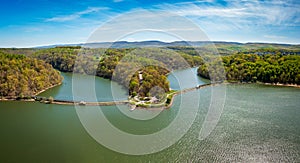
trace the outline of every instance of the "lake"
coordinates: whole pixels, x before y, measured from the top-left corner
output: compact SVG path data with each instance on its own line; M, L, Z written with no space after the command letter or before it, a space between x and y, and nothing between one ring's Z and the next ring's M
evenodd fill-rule
M1 132L0 137L1 145L0 162L7 162L141 162L300 162L300 88L278 87L255 84L234 84L220 87L226 87L226 99L223 111L217 125L208 137L202 141L197 138L210 106L212 87L208 87L176 96L173 106L169 109L161 111L139 110L129 111L128 106L109 106L76 108L72 106L62 105L49 105L36 102L24 102L10 101L0 102L0 124ZM169 147L158 152L145 155L130 155L119 153L99 144L89 133L81 122L84 113L102 111L108 121L118 129L127 133L138 135L145 135L157 132L166 128L177 118L181 110L187 110L182 116L181 123L176 124L179 130L192 117L196 117L191 126L181 138ZM67 73L62 73L65 79L62 85L43 92L41 96L51 96L57 99L70 99L92 101L96 99L99 101L120 100L127 98L127 93L120 85L102 78L80 75L74 75ZM198 84L203 84L209 81L195 76L196 68L178 71L168 77L172 89L182 89L192 87ZM187 111L196 105L197 113ZM162 139L152 143L163 143L168 140ZM90 124L100 128L102 123ZM72 80L75 94L72 95ZM176 135L169 134L170 140ZM91 114L90 119L97 118ZM115 135L109 135L113 140ZM188 104L182 107L182 103ZM137 118L141 119L130 118L130 116ZM91 90L91 86L96 89Z

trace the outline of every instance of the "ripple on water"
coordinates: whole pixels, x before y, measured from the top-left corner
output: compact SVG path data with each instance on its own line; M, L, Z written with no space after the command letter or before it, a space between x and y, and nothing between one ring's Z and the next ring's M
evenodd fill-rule
M198 113L193 124L186 134L176 143L170 147L160 152L142 156L129 156L112 151L100 145L89 136L80 123L75 111L73 107L69 106L53 105L45 105L38 103L0 102L0 127L2 131L0 135L1 145L0 160L4 162L43 162L43 160L50 160L54 162L72 162L76 161L85 162L136 162L300 162L300 89L294 88L276 87L251 84L249 85L228 85L227 90L226 103L220 120L216 127L207 139L200 141L197 139L202 125L209 107L210 99L210 89L209 87L198 90L200 92ZM178 112L180 101L178 100L170 110L163 111L161 115L152 121L142 122L122 117L123 115L113 107L106 107L100 108L105 111L106 116L115 125L125 131L141 134L144 133L154 132L167 126L172 120ZM187 97L188 102L192 103L195 98L195 92L191 92L181 95ZM184 117L185 120L192 116L187 113ZM189 108L183 106L183 110Z

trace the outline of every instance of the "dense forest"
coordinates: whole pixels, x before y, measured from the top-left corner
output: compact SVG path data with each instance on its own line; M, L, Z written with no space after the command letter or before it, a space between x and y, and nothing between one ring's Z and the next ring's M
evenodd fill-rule
M139 95L141 97L146 97L155 96L159 99L163 98L164 93L169 92L169 82L167 79L166 75L169 71L163 68L155 66L146 66L134 74L130 81L129 88L129 94L133 96ZM140 73L142 76L142 80L140 80L139 75Z
M226 78L229 81L250 82L254 82L258 81L266 83L271 83L294 84L300 84L300 57L299 55L265 54L267 55L249 54L235 54L235 55L222 56L222 63L218 65L214 63L206 64L201 65L198 70L199 75L206 78L210 78L210 74L214 75L218 73L223 73L222 69L223 65L224 67ZM207 67L215 67L209 69Z
M198 66L204 62L201 57L197 55L192 56L192 55L179 51L178 52L171 50L159 48L135 48L113 49L94 49L74 47L57 47L55 48L43 49L36 52L31 56L35 58L43 60L51 65L55 68L61 71L66 72L70 72L83 73L93 75L95 75L106 78L112 78L112 75L115 68L119 63L119 61L124 62L135 62L139 62L143 64L154 64L163 63L159 66L168 66L169 69L178 69L188 67L193 67Z
M20 97L31 96L42 90L54 85L58 84L62 82L62 78L57 70L53 69L51 65L46 63L43 61L36 59L27 57L23 55L15 54L8 54L0 52L0 96L5 97Z
M177 52L181 52L185 53L189 55L195 56L199 55L203 56L212 55L222 55L220 56L239 54L253 54L264 55L269 54L274 55L278 54L285 55L300 55L300 45L291 45L269 44L265 44L259 43L261 44L249 43L245 44L235 43L219 43L215 44L208 44L200 47L182 46L178 46L168 47L171 49Z

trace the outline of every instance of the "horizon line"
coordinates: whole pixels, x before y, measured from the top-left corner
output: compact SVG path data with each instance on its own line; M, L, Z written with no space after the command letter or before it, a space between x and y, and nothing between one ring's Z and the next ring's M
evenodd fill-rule
M212 41L206 40L208 41L190 41L178 40L170 41L152 40L141 40L133 41L122 40L118 41L112 41L94 42L90 42L82 43L84 42L74 43L58 43L38 45L30 46L20 46L2 47L0 44L0 48L40 48L50 46L81 46L87 44L91 44L112 43L123 42L132 43L151 42L171 43L180 42L204 42L221 43L229 43L248 44L269 44L288 45L293 45L295 46L300 45L300 43L296 43L278 42L258 41L246 41L248 42L240 41L228 41L230 40L224 41L216 40Z

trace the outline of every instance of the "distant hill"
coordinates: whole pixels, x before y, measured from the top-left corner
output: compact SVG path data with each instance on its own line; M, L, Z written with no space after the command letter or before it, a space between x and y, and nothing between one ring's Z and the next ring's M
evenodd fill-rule
M155 41L150 41L130 42L125 41L109 42L102 42L74 44L61 44L45 46L35 47L36 48L52 48L58 46L79 46L91 48L109 48L107 47L114 48L125 48L146 47L163 47L184 46L189 46L200 47L208 45L213 45L220 46L218 45L235 46L247 46L254 47L252 46L261 47L276 47L280 46L287 47L296 47L300 48L300 45L285 44L265 43L244 43L234 42L214 41L185 41L165 42L157 41L153 40Z

